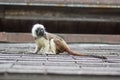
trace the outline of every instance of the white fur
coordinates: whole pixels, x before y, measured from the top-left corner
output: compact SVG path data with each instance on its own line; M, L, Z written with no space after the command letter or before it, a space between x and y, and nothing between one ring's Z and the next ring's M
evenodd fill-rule
M40 49L40 52L45 53L49 52L49 40L44 39L46 38L40 37L42 38L39 38L35 40L36 44L36 48L34 52L34 53L38 53Z
M56 47L54 41L54 39L51 39L49 43L51 43L48 45L50 45L49 49L50 47L49 51L53 53L51 54L56 54Z
M43 25L41 24L36 24L34 25L33 26L32 31L32 35L33 37L37 37L36 32L36 31L38 28L42 28L45 29Z

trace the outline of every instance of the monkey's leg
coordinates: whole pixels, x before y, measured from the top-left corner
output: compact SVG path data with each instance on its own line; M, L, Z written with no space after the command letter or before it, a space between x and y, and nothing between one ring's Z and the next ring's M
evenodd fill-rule
M56 46L54 42L54 39L51 39L49 43L50 46L48 47L50 48L49 51L51 54L56 54Z

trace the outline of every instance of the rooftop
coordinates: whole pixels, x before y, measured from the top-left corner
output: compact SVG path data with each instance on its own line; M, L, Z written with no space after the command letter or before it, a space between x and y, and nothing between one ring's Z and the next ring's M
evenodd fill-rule
M33 79L37 80L41 79L52 80L58 79L57 80L72 79L77 80L81 79L90 80L96 79L94 80L102 80L100 79L107 80L105 79L114 80L119 80L120 76L120 45L118 44L69 44L70 48L73 50L87 54L103 55L107 57L108 58L107 60L103 60L101 59L88 57L80 56L76 56L70 55L67 53L62 53L58 55L52 55L38 54L34 54L30 53L34 50L35 44L33 43L0 43L0 79L6 80L13 79L26 80L28 79L33 80Z

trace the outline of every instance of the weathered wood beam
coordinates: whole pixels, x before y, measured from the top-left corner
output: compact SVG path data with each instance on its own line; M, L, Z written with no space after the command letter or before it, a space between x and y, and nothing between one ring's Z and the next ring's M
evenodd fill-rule
M62 7L78 7L89 8L87 7L92 8L120 8L120 1L118 0L18 0L20 1L16 0L0 0L0 5L15 5L19 6L17 5L24 6L47 6Z
M87 43L85 42L95 43L93 42L102 43L120 43L120 35L105 35L91 34L56 34L59 35L64 38L67 42L75 42L73 43L78 42L76 43L82 42ZM31 33L14 33L0 32L0 42L34 42L34 40L32 36L31 37Z

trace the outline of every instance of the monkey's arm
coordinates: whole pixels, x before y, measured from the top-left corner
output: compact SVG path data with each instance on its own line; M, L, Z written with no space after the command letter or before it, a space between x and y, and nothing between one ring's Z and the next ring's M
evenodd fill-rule
M33 53L38 53L40 49L39 46L36 45L35 49Z

